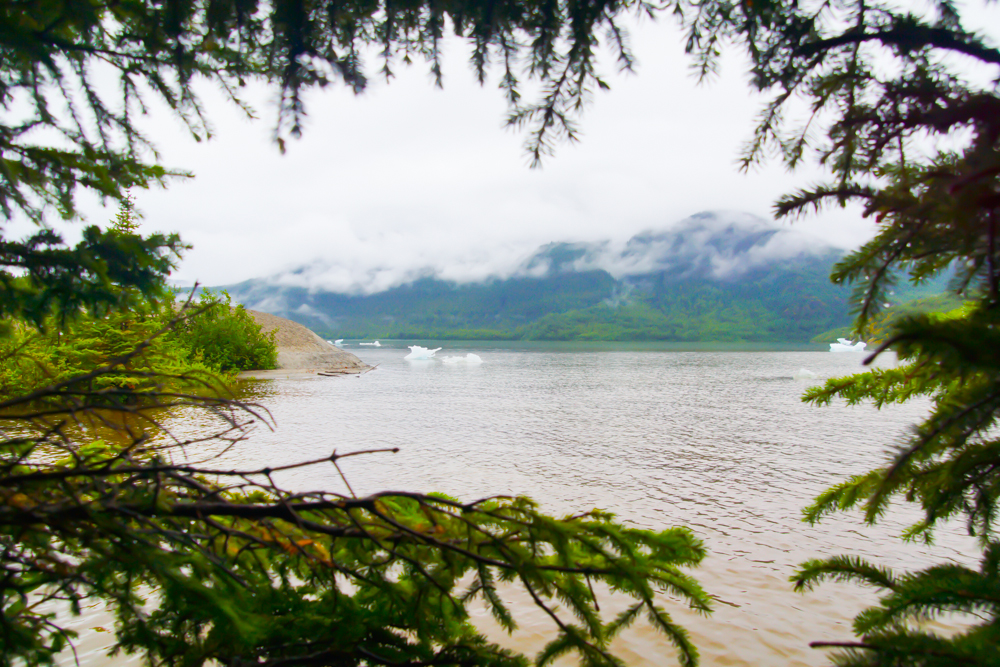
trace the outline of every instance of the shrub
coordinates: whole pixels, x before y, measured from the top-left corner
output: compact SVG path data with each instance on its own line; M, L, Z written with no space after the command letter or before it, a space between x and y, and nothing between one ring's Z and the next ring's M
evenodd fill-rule
M200 296L197 306L201 312L178 327L173 335L199 359L204 363L220 372L236 372L244 370L271 369L277 367L277 349L274 331L266 335L247 310L240 304L232 305L230 295L226 292L216 293L206 290Z

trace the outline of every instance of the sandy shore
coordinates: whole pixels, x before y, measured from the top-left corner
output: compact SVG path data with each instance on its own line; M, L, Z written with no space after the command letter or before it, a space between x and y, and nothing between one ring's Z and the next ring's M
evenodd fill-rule
M301 379L322 376L356 375L372 369L353 354L341 350L302 325L287 319L258 311L248 310L265 332L275 331L278 353L278 368L271 370L252 370L241 373L239 377L261 379Z

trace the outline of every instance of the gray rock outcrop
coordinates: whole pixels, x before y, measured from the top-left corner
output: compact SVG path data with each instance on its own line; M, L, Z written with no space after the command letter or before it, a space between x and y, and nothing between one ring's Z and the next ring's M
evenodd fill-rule
M247 310L265 332L275 331L278 353L278 363L279 371L294 371L300 373L342 374L354 374L363 372L372 368L357 357L336 347L299 323L261 311ZM249 371L248 373L260 378L274 373L274 371Z

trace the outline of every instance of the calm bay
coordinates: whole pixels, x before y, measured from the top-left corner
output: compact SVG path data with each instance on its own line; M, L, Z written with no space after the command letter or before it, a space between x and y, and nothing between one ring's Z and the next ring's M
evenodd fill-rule
M705 665L827 665L824 652L808 648L809 641L851 640L850 619L875 597L855 586L831 584L805 595L793 593L788 578L803 559L849 553L905 570L943 560L967 562L974 543L957 528L944 530L933 548L905 543L896 537L917 514L902 505L879 527L865 526L856 513L833 516L813 527L801 522L801 509L827 486L876 466L928 409L927 400L881 410L838 403L821 409L800 402L807 386L861 370L862 354L758 345L575 344L448 342L433 361L406 361L406 341L391 341L380 347L345 346L377 369L357 377L246 382L243 397L267 407L278 425L274 432L262 427L223 459L226 465L256 466L275 465L362 449L397 448L401 451L348 458L340 465L357 495L386 490L439 491L468 501L495 494L529 495L554 515L600 507L646 529L686 524L707 544L711 555L694 573L717 601L712 617L698 617L666 597L662 603L689 628ZM476 621L493 640L532 655L552 633L551 621L524 599L514 599L520 630L509 638L482 613ZM633 667L676 664L674 651L666 638L638 625L617 640L616 651ZM316 466L288 472L278 480L291 488L349 492L333 467ZM81 618L87 663L101 664L99 647L109 635L96 636ZM442 363L440 357L479 354L483 364Z

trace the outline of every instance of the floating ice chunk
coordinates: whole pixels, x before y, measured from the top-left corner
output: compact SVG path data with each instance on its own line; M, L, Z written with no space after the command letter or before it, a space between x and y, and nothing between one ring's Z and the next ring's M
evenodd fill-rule
M379 347L381 346L379 341L377 339L375 342L369 343L364 342L360 343L360 345L365 346L372 346Z
M839 338L837 343L830 343L830 352L863 352L865 349L867 344L863 341L853 344L849 339Z
M430 349L417 345L409 346L407 347L412 351L403 358L407 360L428 360L433 358L436 352L443 348Z
M448 356L441 359L445 364L454 365L458 364L475 365L483 364L482 358L473 353L468 353L465 357L459 356Z
M342 339L335 339L337 340L333 341L333 344L337 346L341 346L343 344L343 340L345 339L340 338Z
M797 380L804 380L802 379L810 380L818 378L816 373L805 368L801 368L793 374L793 378Z

